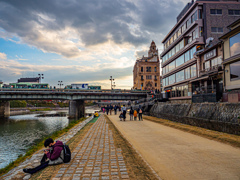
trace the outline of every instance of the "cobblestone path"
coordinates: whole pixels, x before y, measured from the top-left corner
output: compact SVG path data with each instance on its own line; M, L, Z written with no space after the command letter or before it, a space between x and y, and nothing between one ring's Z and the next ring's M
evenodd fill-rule
M105 116L101 115L91 128L72 153L72 159L70 163L62 165L58 172L52 180L67 180L71 179L76 180L96 180L101 179L105 180L110 179L129 179L127 168L123 159L122 150L115 147L112 132L108 127Z

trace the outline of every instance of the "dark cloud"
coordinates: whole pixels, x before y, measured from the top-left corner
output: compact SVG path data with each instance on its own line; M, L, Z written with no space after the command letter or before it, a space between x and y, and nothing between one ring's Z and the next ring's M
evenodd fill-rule
M58 53L66 57L74 57L79 55L80 51L77 45L69 43L65 38L57 33L60 33L70 27L76 31L79 39L87 46L99 44L111 40L118 44L121 44L127 42L136 46L148 43L152 39L156 38L156 34L166 34L176 22L175 20L178 13L184 5L181 1L167 0L141 0L132 2L128 0L80 0L82 1L71 0L1 0L0 5L0 27L6 31L14 34L21 38L22 41L43 50L44 51ZM48 39L46 35L41 30L58 34L58 35L55 41ZM160 39L156 41L160 43Z

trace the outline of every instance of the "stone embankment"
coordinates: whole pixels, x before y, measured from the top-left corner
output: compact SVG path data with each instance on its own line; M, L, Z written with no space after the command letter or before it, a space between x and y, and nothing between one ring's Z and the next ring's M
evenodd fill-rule
M4 180L21 179L27 180L27 178L28 180L31 176L32 175L23 173L23 168L35 167L39 165L39 162L43 155L43 149L35 153L32 157L27 159L18 166L11 170L6 174L0 177L0 179ZM65 134L57 139L58 140L59 140L66 143L79 131L90 121L91 121L93 117L89 117L89 118L82 122L77 125L70 130ZM74 156L75 156L74 152L73 155Z
M173 121L182 123L196 126L227 133L235 134L240 135L240 103L187 103L183 104L177 103L167 103L159 102L150 107L146 107L143 109L150 109L146 114L160 118L167 119Z

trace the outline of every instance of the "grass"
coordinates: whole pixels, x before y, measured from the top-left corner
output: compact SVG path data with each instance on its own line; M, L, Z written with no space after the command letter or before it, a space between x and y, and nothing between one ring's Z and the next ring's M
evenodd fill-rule
M41 111L51 111L53 109L47 108L41 108L39 109L30 109L30 112Z
M67 132L73 127L79 123L80 122L84 121L87 118L81 118L81 119L73 121L65 128L61 130L55 132L46 137L35 145L34 145L28 149L25 155L21 155L14 161L10 163L4 168L0 169L0 176L6 173L15 167L17 167L20 163L24 161L31 156L37 151L43 148L44 146L44 141L48 138L50 138L55 139Z
M204 137L209 139L218 141L224 143L240 148L240 136L236 135L230 134L225 133L211 130L194 126L184 124L164 119L154 117L150 116L144 116L144 119L158 123L162 124L163 125L171 127L187 132Z

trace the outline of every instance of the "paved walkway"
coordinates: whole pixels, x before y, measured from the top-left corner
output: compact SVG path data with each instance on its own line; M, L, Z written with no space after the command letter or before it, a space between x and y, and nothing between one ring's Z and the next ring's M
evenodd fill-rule
M108 127L108 124L106 124L106 120L104 116L100 116L75 149L72 154L73 156L72 160L70 163L62 165L60 169L53 180L69 180L67 179L79 180L79 179L83 180L114 179L129 179L127 170L122 154L122 150L115 147L112 132Z
M110 119L118 129L133 146L143 157L157 173L162 179L170 180L209 180L218 179L227 180L225 179L234 180L240 180L240 148L235 148L231 146L182 131L143 119L143 121L129 121L129 114L125 122L119 120L118 115L108 115Z

